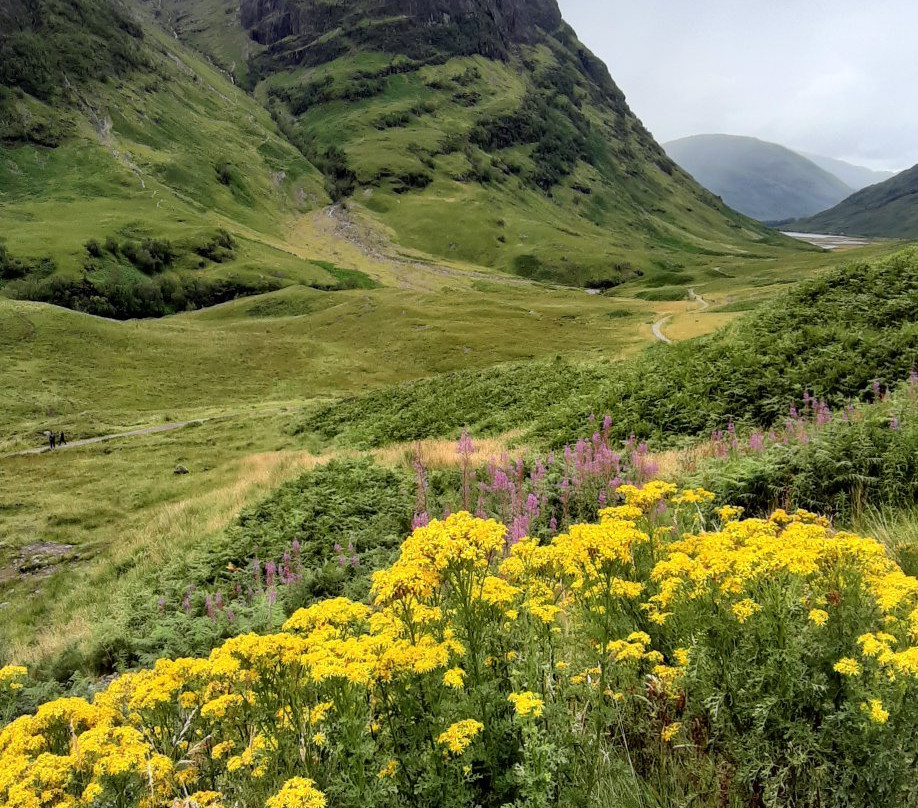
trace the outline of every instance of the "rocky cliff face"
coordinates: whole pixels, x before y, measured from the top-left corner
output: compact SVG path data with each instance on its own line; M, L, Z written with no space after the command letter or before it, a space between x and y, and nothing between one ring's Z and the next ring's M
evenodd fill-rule
M344 47L345 38L354 44L415 56L429 55L432 50L444 50L451 53L478 53L500 58L512 44L533 42L563 25L556 0L240 0L241 21L253 39L278 54L283 53L305 63L320 61Z

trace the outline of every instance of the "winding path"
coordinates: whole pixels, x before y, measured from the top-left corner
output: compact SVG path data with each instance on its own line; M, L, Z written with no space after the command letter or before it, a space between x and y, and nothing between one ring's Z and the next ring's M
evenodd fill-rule
M665 344L672 344L672 340L665 336L662 329L672 318L674 314L668 314L652 324L652 332L655 339ZM695 292L694 288L688 288L688 295L690 300L702 304L696 311L700 312L709 308L711 304L700 295Z
M653 323L652 328L653 336L659 341L665 344L672 344L672 341L663 334L662 327L671 320L672 315L670 314Z

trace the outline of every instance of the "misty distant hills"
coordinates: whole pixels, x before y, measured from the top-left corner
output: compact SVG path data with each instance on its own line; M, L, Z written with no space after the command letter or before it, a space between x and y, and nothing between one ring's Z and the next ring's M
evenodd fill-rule
M863 166L855 165L841 160L805 152L797 152L821 168L835 176L855 191L883 182L895 176L897 172L889 171L876 171Z
M790 223L787 228L807 232L910 239L918 239L918 165L879 184L871 186L859 191L836 206L817 215Z
M809 159L785 147L749 137L714 134L707 134L680 139L663 145L669 156L702 185L723 199L726 204L738 211L763 222L775 222L809 216L832 207L850 195L854 189L836 176Z

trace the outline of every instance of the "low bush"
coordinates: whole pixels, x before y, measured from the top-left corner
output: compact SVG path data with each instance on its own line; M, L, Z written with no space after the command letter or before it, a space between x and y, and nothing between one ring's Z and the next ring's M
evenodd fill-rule
M410 530L414 500L410 479L405 474L363 461L341 461L311 470L281 487L261 503L243 512L233 526L207 546L191 548L166 566L155 581L145 581L142 589L127 591L124 603L96 627L91 647L84 657L65 654L63 659L50 661L44 672L66 681L76 669L98 676L139 664L151 664L161 656L203 654L224 640L243 632L275 630L291 612L320 598L344 595L358 600L367 598L371 572L390 563L397 547Z
M692 480L716 492L721 497L747 509L748 513L761 514L779 506L815 510L847 523L859 519L867 507L918 505L918 374L913 374L911 380L891 396L877 387L875 402L834 412L817 399L805 395L805 410L794 409L779 430L764 433L757 430L740 438L732 427L727 433L715 433L712 442L712 458L701 463Z

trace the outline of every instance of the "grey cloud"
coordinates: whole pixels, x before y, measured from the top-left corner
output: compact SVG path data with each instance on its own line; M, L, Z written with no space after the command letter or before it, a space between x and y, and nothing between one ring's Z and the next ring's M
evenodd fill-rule
M904 169L918 163L918 92L915 88L918 60L913 42L918 25L918 5L911 0L769 0L761 2L746 0L560 0L563 13L585 43L605 61L637 114L661 142L706 131L748 135L878 168Z

